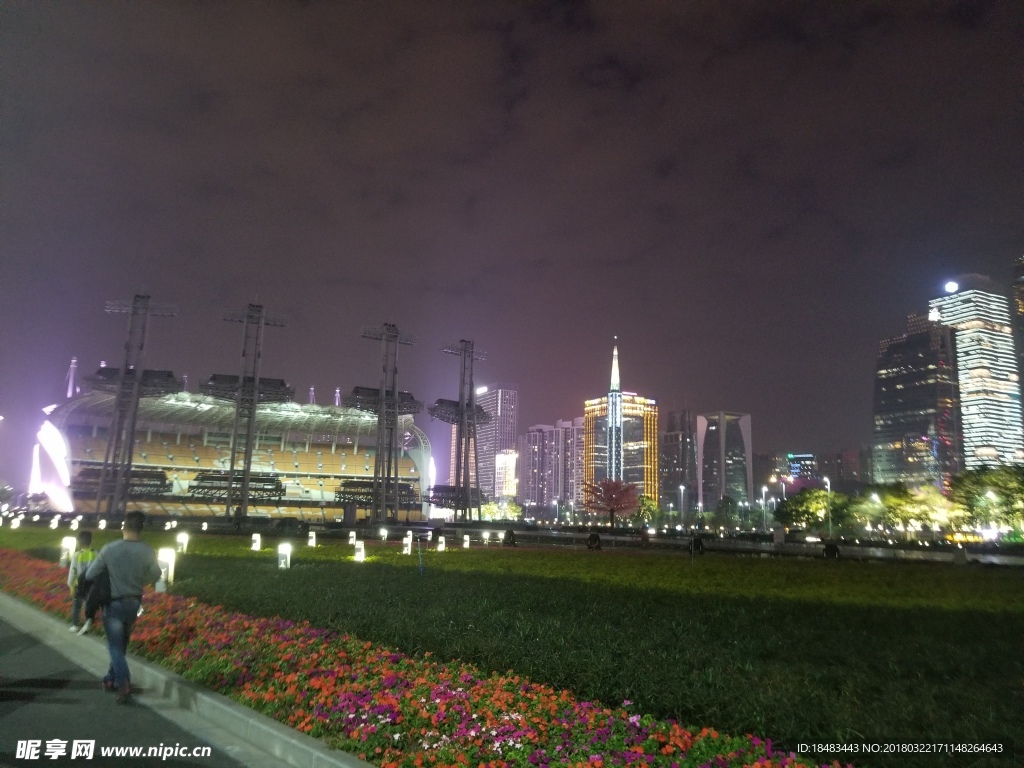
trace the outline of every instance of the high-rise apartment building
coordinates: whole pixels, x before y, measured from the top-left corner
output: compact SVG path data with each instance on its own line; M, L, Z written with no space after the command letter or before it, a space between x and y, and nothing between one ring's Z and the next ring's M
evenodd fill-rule
M940 322L955 329L955 347L959 389L964 466L968 470L987 465L1024 463L1024 436L1022 430L1019 380L1008 300L990 288L990 282L979 276L969 276L959 284L952 282L946 285L947 295L929 301L929 320ZM876 462L876 477L880 470Z
M529 428L525 434L518 439L518 501L525 508L533 506L546 506L547 492L544 474L544 457L545 433L554 428L549 425L536 425Z
M708 511L715 509L726 495L739 504L753 504L753 470L751 432L751 418L749 414L726 412L718 412L696 416L697 476L698 505L701 510Z
M611 385L609 394L600 398L586 401L584 405L584 483L594 483L610 477L638 485L638 494L657 501L659 497L658 410L654 400L620 390L617 347L613 351Z
M519 499L521 503L547 507L557 505L580 509L582 504L583 417L572 420L557 421L555 425L538 425L531 427L520 442L520 450L529 454L521 464Z
M476 479L481 492L486 499L497 499L502 495L498 493L498 470L496 457L504 451L516 451L517 425L517 386L512 384L498 384L491 387L479 387L476 392L476 403L491 416L490 422L477 426L477 437L476 456L470 459L471 472ZM452 457L455 450L456 432L453 426L452 435ZM451 479L449 484L456 484ZM453 457L451 467L455 464Z
M872 447L875 483L902 483L911 487L930 485L948 487L949 479L960 470L962 458L959 388L956 361L956 333L948 326L913 315L908 320L908 333L880 342L874 390L874 423Z

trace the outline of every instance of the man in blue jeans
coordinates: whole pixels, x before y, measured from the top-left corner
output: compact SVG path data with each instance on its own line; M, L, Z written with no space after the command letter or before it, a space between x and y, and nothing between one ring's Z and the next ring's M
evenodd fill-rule
M142 512L132 511L125 515L122 540L109 543L103 547L86 572L87 579L93 579L104 571L108 572L111 589L111 603L103 609L103 621L111 662L107 675L103 679L103 689L117 692L117 704L128 704L131 700L131 681L125 654L140 607L144 584L156 582L161 573L154 549L140 540L140 535L146 519Z

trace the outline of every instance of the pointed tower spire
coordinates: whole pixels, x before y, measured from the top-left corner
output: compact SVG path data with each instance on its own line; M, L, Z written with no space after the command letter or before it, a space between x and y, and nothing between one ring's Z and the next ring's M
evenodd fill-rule
M611 373L611 382L610 391L616 392L621 391L618 358L617 344L613 348L613 357ZM613 338L617 341L617 335Z
M77 381L77 357L72 357L70 367L67 376L68 387L67 388L67 399L71 398L79 393L79 389Z
M308 401L309 404L316 404L315 393L315 386L310 386L309 390Z

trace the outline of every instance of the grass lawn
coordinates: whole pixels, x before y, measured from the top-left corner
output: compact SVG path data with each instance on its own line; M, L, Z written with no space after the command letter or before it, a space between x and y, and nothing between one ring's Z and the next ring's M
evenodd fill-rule
M468 661L487 671L509 671L613 705L631 699L638 711L731 732L770 736L793 750L798 743L936 742L1024 744L1024 575L1019 570L938 565L756 558L706 555L691 563L687 556L643 552L489 548L423 553L423 560L400 555L400 544L368 543L368 561L357 565L347 544L326 541L314 551L297 542L291 571L278 571L271 538L259 555L248 550L249 538L196 535L178 564L174 592L249 614L307 620L407 652ZM863 766L1016 765L1006 752L1000 757L832 755ZM54 531L0 529L0 546L28 549L53 560ZM170 545L174 533L146 533L153 545ZM97 534L99 543L117 533Z

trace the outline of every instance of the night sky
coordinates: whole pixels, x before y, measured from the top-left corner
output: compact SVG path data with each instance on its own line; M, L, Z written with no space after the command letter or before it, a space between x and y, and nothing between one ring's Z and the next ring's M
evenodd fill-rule
M393 321L418 342L400 353L399 384L427 403L457 394L458 361L438 350L465 337L490 354L477 368L477 383L518 382L521 427L582 415L582 400L607 392L613 336L618 335L623 388L658 400L660 407L750 412L755 451L833 451L869 441L876 342L903 331L905 314L922 310L950 275L977 271L1005 283L1024 248L1024 2L468 2L22 2L0 5L0 467L0 477L24 487L40 408L60 399L72 355L86 372L122 361L126 317L104 314L105 301L145 293L179 308L178 318L154 318L145 366L189 374L192 391L213 372L238 373L242 330L219 319L257 300L289 323L267 331L262 374L286 378L304 403L311 384L324 405L335 389L379 382L379 345L360 338L360 328ZM447 432L420 416L444 468Z

